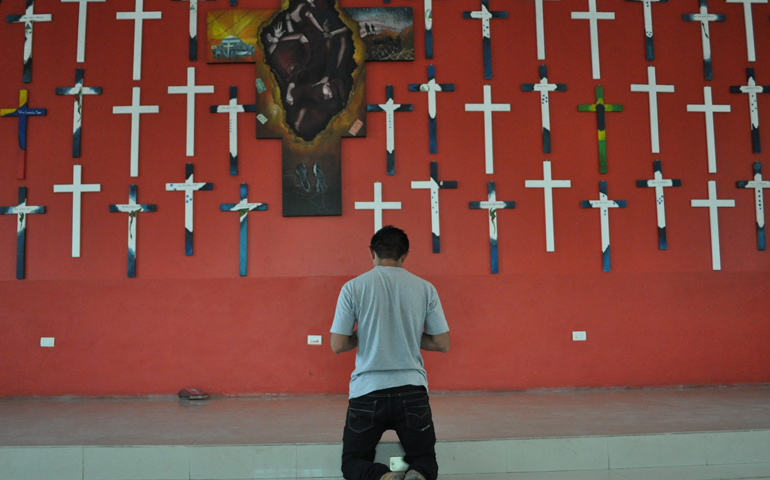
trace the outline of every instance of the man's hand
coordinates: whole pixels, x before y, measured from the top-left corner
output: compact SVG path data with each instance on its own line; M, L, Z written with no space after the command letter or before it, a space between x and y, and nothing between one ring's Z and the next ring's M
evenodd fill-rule
M423 333L421 340L420 349L428 351L435 351L443 353L448 352L450 345L450 339L449 332L437 335L430 335Z
M330 339L330 343L332 351L337 354L345 352L352 350L357 347L358 342L357 331L354 331L352 335L348 336L339 334L331 333Z

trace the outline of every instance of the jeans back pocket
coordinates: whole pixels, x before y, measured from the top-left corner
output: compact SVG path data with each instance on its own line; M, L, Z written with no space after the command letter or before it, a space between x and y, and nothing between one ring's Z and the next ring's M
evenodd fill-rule
M376 400L370 401L366 401L350 400L349 404L347 420L347 427L356 433L361 433L373 427L376 405Z
M428 396L410 400L404 400L404 406L406 417L406 422L408 427L419 431L427 431L432 425L432 419L431 410L429 405Z

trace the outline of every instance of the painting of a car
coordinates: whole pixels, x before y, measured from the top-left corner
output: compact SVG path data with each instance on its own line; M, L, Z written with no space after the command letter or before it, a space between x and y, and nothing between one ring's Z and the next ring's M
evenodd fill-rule
M213 45L211 46L214 59L231 60L242 60L255 55L255 47L234 36L228 36L223 39L219 45Z

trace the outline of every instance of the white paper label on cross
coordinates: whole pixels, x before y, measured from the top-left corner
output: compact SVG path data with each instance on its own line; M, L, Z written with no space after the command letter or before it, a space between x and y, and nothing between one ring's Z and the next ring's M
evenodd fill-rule
M141 97L140 87L133 87L132 92L132 106L113 106L113 114L131 114L131 142L130 165L130 177L138 177L139 143L139 136L140 114L151 113L159 113L159 106L155 105L146 105L144 106L140 104L140 95Z
M168 94L185 94L187 97L187 115L186 138L186 155L189 157L194 155L195 114L195 94L214 93L214 85L196 85L195 80L196 76L195 71L195 67L188 67L187 72L187 86L168 86Z
M731 199L717 199L716 183L713 179L708 182L709 195L709 199L695 199L691 200L691 207L709 207L710 228L712 257L712 266L713 270L721 270L721 260L719 236L718 208L723 207L735 207L735 200Z
M546 247L546 252L554 252L554 232L553 209L553 188L571 188L571 180L553 180L551 174L551 163L547 160L543 162L543 180L525 180L525 188L544 188L545 217Z
M571 19L578 19L589 20L590 36L592 55L592 71L593 79L600 79L599 45L598 34L598 20L614 20L615 16L614 12L597 12L596 0L588 0L589 8L588 12L571 12Z
M78 27L77 46L76 63L84 63L85 49L86 28L87 18L87 10L89 2L106 2L106 0L61 0L62 3L78 3L79 5Z
M730 105L714 105L712 102L712 94L710 86L703 86L704 98L704 104L698 105L688 104L686 107L688 112L701 112L705 114L707 143L708 169L709 173L717 173L714 125L714 113L726 113L731 111Z
M99 192L101 188L101 184L81 184L82 175L81 173L82 169L81 165L73 165L73 183L68 185L54 185L52 190L56 193L73 193L72 223L72 257L76 258L80 257L81 197L82 193L93 192Z
M141 74L142 47L143 29L143 21L151 19L161 19L161 11L147 12L144 11L144 0L136 0L135 5L135 12L116 12L116 19L135 20L134 31L134 47L133 70L133 80L141 80Z
M632 84L630 87L632 92L647 92L649 96L650 124L651 140L651 145L652 153L660 153L658 126L658 114L657 93L671 93L675 91L674 85L658 85L656 82L656 74L654 66L648 66L648 84Z
M390 209L394 209L401 210L401 202L382 202L382 184L379 182L374 182L374 202L355 202L355 210L361 210L370 209L374 211L374 229L375 233L382 228L382 222L383 210Z
M485 164L486 174L494 174L493 139L492 112L507 112L511 110L510 104L493 104L491 98L491 85L483 85L484 104L465 104L465 111L474 112L484 112L485 150Z

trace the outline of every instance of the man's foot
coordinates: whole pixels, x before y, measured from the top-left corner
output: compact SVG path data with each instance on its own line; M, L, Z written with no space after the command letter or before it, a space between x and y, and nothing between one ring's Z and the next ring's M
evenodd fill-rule
M404 478L404 480L426 480L426 478L420 473L414 470L409 470L406 474Z
M380 477L380 480L404 480L405 475L404 472L388 472Z

